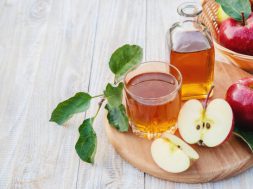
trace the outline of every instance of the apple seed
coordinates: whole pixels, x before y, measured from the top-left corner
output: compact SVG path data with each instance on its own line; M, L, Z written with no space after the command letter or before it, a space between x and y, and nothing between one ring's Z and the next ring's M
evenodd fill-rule
M204 121L202 127L204 128L205 127L205 123Z
M199 130L200 129L200 125L197 125L196 129Z
M206 128L209 129L210 129L211 126L210 123L207 122L206 124Z

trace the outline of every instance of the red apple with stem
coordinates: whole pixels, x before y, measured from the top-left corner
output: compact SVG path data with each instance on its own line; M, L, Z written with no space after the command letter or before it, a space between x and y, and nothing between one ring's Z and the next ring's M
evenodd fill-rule
M245 78L238 81L229 87L226 94L226 99L232 108L234 114L235 124L243 129L253 131L253 77L249 78Z
M248 55L253 55L253 14L252 12L246 21L245 18L243 11L242 13L242 21L237 21L233 18L229 18L221 23L220 28L219 38L220 44L229 49L236 52Z

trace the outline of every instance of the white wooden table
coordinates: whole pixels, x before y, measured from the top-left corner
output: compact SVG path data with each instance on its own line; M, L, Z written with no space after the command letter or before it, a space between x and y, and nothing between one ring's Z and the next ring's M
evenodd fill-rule
M75 151L74 146L78 137L78 127L86 115L81 114L70 120L65 127L60 127L48 121L52 111L59 101L66 99L79 91L88 91L93 94L100 93L103 89L106 82L112 79L108 66L108 61L111 54L116 48L126 43L139 44L144 48L144 60L168 60L168 52L165 40L165 34L170 25L178 19L176 8L181 1L165 0L0 0L0 154L0 189L89 189L118 188L122 189L203 188L207 189L216 188L245 189L253 187L253 169L233 178L216 183L198 184L191 185L168 182L150 176L139 171L120 158L108 142L103 124L103 112L101 112L94 126L98 136L98 146L96 158L96 162L93 166L80 161ZM86 116L92 114L97 110L94 102Z

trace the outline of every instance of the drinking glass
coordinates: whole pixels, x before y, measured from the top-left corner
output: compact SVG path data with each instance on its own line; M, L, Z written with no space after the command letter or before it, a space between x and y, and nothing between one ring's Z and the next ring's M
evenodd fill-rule
M164 132L168 130L169 132L174 133L176 130L176 123L181 104L181 91L182 77L180 72L176 67L165 62L155 61L151 61L142 63L130 70L126 75L124 79L124 87L125 91L127 112L132 129L133 133L142 137L150 139L158 137Z

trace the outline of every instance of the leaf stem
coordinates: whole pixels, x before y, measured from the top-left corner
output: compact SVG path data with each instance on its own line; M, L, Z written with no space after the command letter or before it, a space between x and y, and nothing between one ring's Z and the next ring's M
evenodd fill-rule
M94 120L96 118L102 106L104 101L105 101L105 98L102 98L98 104L98 108L96 113L94 117Z
M244 27L245 25L245 17L244 12L241 12L242 18L242 23Z
M96 95L91 98L94 98L101 97L105 95L103 94L99 94L101 95Z
M204 110L206 110L208 101L211 94L214 88L214 85L212 85L205 100L204 105Z
M117 83L116 77L114 77L114 85L118 84Z

